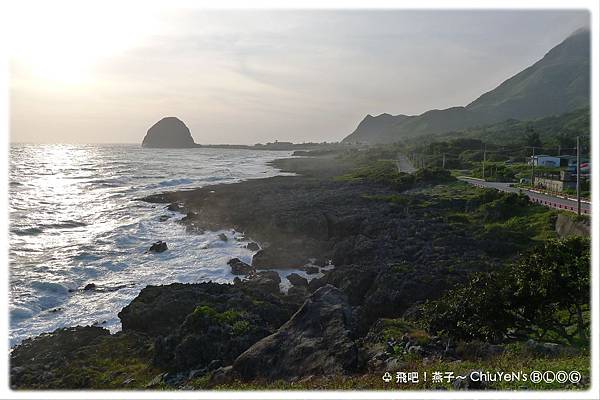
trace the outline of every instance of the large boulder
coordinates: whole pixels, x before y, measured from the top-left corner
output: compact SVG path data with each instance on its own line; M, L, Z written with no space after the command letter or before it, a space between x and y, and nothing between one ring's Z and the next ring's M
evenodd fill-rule
M158 241L153 243L151 247L150 246L149 251L154 252L160 253L165 251L168 250L168 246L167 246L166 242L160 241L161 240Z
M293 274L287 275L287 280L294 286L301 286L308 287L308 280L305 278L296 273L291 273Z
M272 294L276 295L280 294L280 287L281 279L278 273L274 271L260 271L255 274L252 274L249 279L243 282L242 285L247 288L250 288L255 291L266 294Z
M157 148L183 148L196 147L196 145L188 127L179 119L175 117L165 117L152 126L148 131L142 142L142 147Z
M233 364L230 375L243 380L251 380L257 378L270 380L283 379L293 379L313 375L319 376L350 373L358 369L358 349L352 338L351 308L345 295L338 289L330 285L326 285L313 293L293 316L273 334L259 341L238 357Z
M148 286L126 307L119 313L124 333L137 332L154 338L153 355L153 364L160 368L175 371L201 370L208 367L212 361L219 360L224 365L232 364L235 358L257 341L272 333L290 318L299 305L283 301L283 295L278 292L264 290L264 284L253 285L248 282L237 281L234 285L209 282L194 284L175 284L160 286ZM272 284L278 288L278 282ZM278 278L277 272L272 272Z
M230 260L229 260L227 264L231 267L231 273L235 275L247 275L252 273L255 271L253 267L246 263L245 263L238 258L234 258Z
M121 321L123 331L137 331L150 336L165 335L175 331L183 322L187 315L193 312L196 307L204 301L221 298L230 292L230 285L221 285L213 283L187 284L175 283L170 285L156 286L150 285L144 288L136 298L119 312L118 316Z
M556 220L555 229L560 238L564 238L570 236L579 236L590 237L590 228L589 221L581 220L577 220L573 217L568 215L562 214L558 214Z
M220 313L229 310L246 310L250 312L260 314L261 318L270 321L275 328L287 320L294 310L290 309L293 305L283 304L278 296L279 292L265 290L265 287L275 286L279 290L279 282L270 282L266 283L261 281L257 286L248 282L241 282L235 285L208 282L193 284L174 283L169 285L155 286L150 285L143 289L137 297L118 314L121 321L123 332L134 331L151 336L165 336L173 333L183 324L187 316L195 312L198 306L210 306ZM278 279L277 273L273 272Z

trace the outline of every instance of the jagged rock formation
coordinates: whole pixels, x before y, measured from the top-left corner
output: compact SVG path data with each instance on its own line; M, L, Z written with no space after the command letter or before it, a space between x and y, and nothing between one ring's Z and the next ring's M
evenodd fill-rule
M333 286L327 284L311 295L300 309L275 333L257 342L236 359L231 370L232 374L246 380L261 377L269 379L287 379L313 375L327 375L351 372L358 368L358 349L352 338L352 311L345 294Z
M591 229L588 220L588 222L581 221L577 221L569 215L559 214L556 221L555 228L558 235L562 238L575 235L576 236L580 236L589 237Z

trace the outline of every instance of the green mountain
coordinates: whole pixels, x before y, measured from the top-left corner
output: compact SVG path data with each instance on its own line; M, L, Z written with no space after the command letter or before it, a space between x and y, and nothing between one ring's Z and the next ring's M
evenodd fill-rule
M343 142L390 143L411 137L455 131L499 122L509 119L526 120L561 114L590 105L590 32L586 29L581 29L572 34L561 43L549 51L541 60L505 81L497 87L464 107L454 107L442 110L431 110L416 116L382 114L375 117L369 115L362 121L354 132L345 138Z
M505 146L509 145L521 146L527 141L526 136L531 132L536 132L545 146L556 146L562 141L570 141L573 147L577 136L584 138L589 138L590 130L590 107L584 107L562 114L525 121L513 119L508 119L495 124L472 128L456 132L450 132L430 137L435 140L449 140L455 138L472 138L479 139L487 143Z

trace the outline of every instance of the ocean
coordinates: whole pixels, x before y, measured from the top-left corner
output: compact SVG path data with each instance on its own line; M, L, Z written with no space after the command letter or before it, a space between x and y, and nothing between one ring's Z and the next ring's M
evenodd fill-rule
M165 205L146 203L138 199L150 194L173 190L183 190L216 184L268 177L281 174L276 168L267 165L268 161L291 156L290 152L228 149L149 149L134 145L46 145L12 144L10 150L9 195L10 342L12 346L27 338L62 327L94 324L117 332L121 328L117 313L125 306L147 285L200 282L204 281L231 282L234 277L226 263L234 256L250 263L253 253L244 247L248 242L241 233L229 230L191 234L178 221L184 215L165 210ZM169 250L159 254L146 252L155 240L166 240ZM82 290L89 282L97 285L95 290ZM227 242L218 238L221 232L228 236Z

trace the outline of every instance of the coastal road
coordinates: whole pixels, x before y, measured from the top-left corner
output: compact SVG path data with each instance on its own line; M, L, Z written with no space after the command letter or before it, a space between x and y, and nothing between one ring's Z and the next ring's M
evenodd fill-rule
M531 201L548 207L566 211L577 212L577 201L567 198L559 197L513 187L511 183L495 182L488 182L478 179L466 177L458 177L458 179L479 187L490 188L506 192L510 192L517 193L522 192L528 196ZM582 201L581 204L581 213L587 215L591 214L591 203Z

